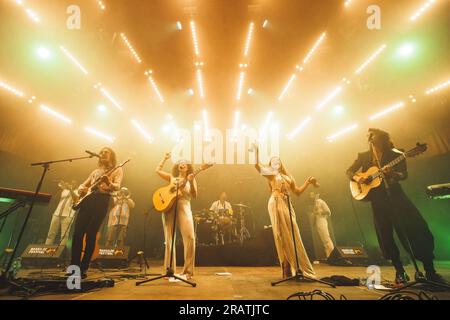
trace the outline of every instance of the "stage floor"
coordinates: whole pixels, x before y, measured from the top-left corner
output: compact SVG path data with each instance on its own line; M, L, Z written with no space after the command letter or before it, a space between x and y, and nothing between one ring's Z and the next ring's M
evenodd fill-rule
M366 286L352 287L342 287L332 288L318 283L302 282L294 282L284 283L274 287L270 285L271 281L279 279L281 270L277 267L197 267L194 279L198 287L193 288L186 284L179 282L171 282L163 279L138 286L134 285L137 280L125 277L139 274L137 269L133 274L132 267L126 271L99 271L91 268L88 279L93 280L111 276L115 281L115 286L83 293L67 293L36 296L29 299L86 300L144 300L148 299L177 300L189 299L198 300L244 300L285 299L291 294L302 291L307 292L319 289L331 294L338 300L343 295L349 300L372 300L381 298L388 291L370 290ZM320 264L314 267L319 278L335 275L342 275L351 278L367 278L366 267L343 267ZM37 278L44 278L48 275L63 274L53 270L42 270L30 269L21 271L20 276L27 276ZM450 280L450 261L436 263L438 272L448 280ZM392 267L382 266L381 271L382 281L394 281L394 272ZM433 292L429 294L441 299L450 300L450 292ZM149 272L154 273L161 271L161 265L152 263ZM412 266L408 266L407 270L410 276L414 275ZM16 297L2 295L0 299L16 299ZM220 276L215 273L230 272L230 276Z

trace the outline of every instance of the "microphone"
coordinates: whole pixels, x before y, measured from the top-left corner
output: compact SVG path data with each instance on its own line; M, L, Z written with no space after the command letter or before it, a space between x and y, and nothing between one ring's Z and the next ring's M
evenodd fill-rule
M89 154L91 157L95 157L100 158L100 155L94 152L87 150L85 150L85 153Z

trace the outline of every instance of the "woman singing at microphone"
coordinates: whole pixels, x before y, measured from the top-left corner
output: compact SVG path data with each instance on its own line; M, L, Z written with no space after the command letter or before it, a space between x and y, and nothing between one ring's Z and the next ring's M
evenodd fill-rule
M259 162L259 149L255 144L256 158L256 162L255 167L259 173L263 175L268 181L271 192L271 195L268 204L268 209L272 227L276 249L282 270L283 278L291 277L296 272L297 264L296 257L298 257L299 267L304 276L315 278L315 273L308 257L301 238L299 229L296 221L296 217L293 206L289 203L289 193L292 192L299 197L306 189L309 185L317 183L314 177L309 177L302 186L298 186L292 175L287 172L279 157L272 157L269 163L269 167L262 167ZM295 247L293 241L290 210L292 215L293 228L295 239ZM288 204L292 207L289 211Z

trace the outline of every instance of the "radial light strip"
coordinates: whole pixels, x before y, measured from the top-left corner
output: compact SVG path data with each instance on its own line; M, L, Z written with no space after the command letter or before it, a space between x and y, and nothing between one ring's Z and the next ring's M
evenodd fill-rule
M19 97L24 97L25 94L21 91L15 88L0 80L0 88L5 90Z
M244 57L247 57L250 49L251 43L252 38L254 30L254 22L251 22L249 26L248 32L244 49Z
M123 109L122 107L110 94L102 85L100 88L101 93L118 109L121 111L123 111Z
M410 17L410 21L415 21L426 11L430 8L430 6L436 2L435 0L428 0Z
M359 125L356 123L352 125L337 132L327 137L327 139L329 142L333 142L335 139L352 131L358 128Z
M25 6L23 1L21 0L15 0L16 4L22 7L27 15L32 21L36 23L40 23L40 17L30 8Z
M306 56L303 61L303 64L307 64L308 62L316 51L321 44L323 42L326 35L325 31L324 33L322 33L318 40L315 43Z
M199 44L198 41L196 25L194 21L190 21L190 25L192 37L194 47L194 51L196 56L200 56Z
M60 46L61 51L66 55L69 59L74 64L86 75L88 75L88 72L80 62L65 48L62 46Z
M149 143L152 143L154 139L153 138L149 132L136 120L135 119L131 119L131 122L136 129L142 134Z
M162 104L163 102L164 104L164 99L161 93L160 92L158 87L156 83L152 77L150 76L148 76L148 79L156 95Z
M296 75L294 74L292 74L289 80L283 89L278 99L280 102L284 97L287 92L295 79L296 79Z
M115 138L104 133L93 128L89 127L85 127L85 131L96 136L106 140L112 143L115 141Z
M139 56L127 38L124 33L121 33L120 35L125 44L136 61L137 63L141 64L142 62L141 58Z
M440 84L439 84L434 87L427 90L425 91L426 95L429 95L441 90L442 90L450 86L450 80L444 82Z
M288 133L288 138L291 139L292 139L308 125L312 119L309 115L308 117L303 120L289 135Z
M73 121L69 118L58 112L47 106L43 104L41 104L40 107L41 110L64 122L67 124L71 124L72 122Z
M386 44L384 44L378 48L363 64L359 66L355 72L355 74L360 74L378 55L386 48Z
M203 100L204 96L203 80L202 71L199 69L197 69L196 72L197 83L199 91L200 96Z
M404 102L400 102L395 104L390 107L383 110L369 117L369 120L372 121L381 117L398 109L406 105L405 104Z
M317 110L320 110L333 99L343 90L342 86L339 86L335 88L323 101L319 103L316 107Z
M237 91L236 100L241 100L241 97L244 83L245 79L245 72L243 71L241 71L239 76L238 85Z

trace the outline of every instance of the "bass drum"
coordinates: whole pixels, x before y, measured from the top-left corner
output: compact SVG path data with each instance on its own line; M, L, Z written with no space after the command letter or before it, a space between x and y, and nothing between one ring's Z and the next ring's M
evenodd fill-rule
M210 219L202 219L196 222L195 230L196 236L196 241L198 245L212 245L216 244L217 238L217 225L214 220Z

